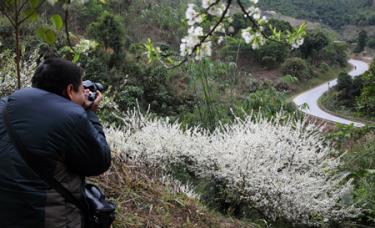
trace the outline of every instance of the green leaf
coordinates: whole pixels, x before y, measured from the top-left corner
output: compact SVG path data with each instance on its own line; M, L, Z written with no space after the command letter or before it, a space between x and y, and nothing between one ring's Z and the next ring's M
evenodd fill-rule
M58 31L62 31L61 30L63 26L63 21L60 15L54 15L52 16L51 16L50 20Z
M29 18L30 21L34 22L38 20L39 16L39 14L35 11L34 11Z
M77 63L79 61L80 57L80 53L75 53L75 54L72 61L73 63Z
M41 27L42 28L38 28L36 32L37 32L37 36L43 41L50 45L52 45L54 44L56 40L56 36L55 32L50 29Z
M39 5L40 1L41 0L30 0L31 7L34 8L35 8Z
M56 40L56 36L55 32L49 29L47 29L45 39L46 37L45 41L49 44L52 45L54 44Z
M281 76L281 81L287 84L288 85L290 85L296 82L298 82L298 78L294 76L290 75L286 75L282 77Z
M36 33L37 37L38 37L42 40L44 41L45 31L45 29L41 27L39 27L36 31Z
M32 8L29 8L23 11L23 16L25 17L27 16L28 18L29 16L28 21L32 21L32 22L36 21L39 17L39 15L37 11Z

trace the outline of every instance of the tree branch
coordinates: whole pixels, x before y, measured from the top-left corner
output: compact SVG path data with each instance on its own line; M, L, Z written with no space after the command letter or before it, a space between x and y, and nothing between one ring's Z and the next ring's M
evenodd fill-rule
M203 37L201 39L199 43L193 47L192 52L191 54L187 56L179 63L171 68L172 69L180 66L188 60L188 57L191 57L197 50L206 40L209 37L214 33L216 29L221 23L224 19L229 9L231 4L232 4L232 0L228 0L227 3L226 7L222 14L220 18L217 22L207 34ZM220 1L217 1L213 4L216 4ZM212 7L211 5L210 7Z
M204 9L206 10L197 15L200 16L204 14L208 14L208 12L213 6L217 5L220 1L221 0L216 0L216 1L207 7L207 9Z
M9 12L9 9L4 5L2 4L6 4L4 2L0 2L0 12L9 20L13 27L16 27L16 23L14 21L7 13L8 10Z
M65 15L64 19L65 29L66 36L69 48L75 53L75 51L71 43L69 31L68 22L69 14L68 7L66 7L65 10ZM71 3L70 0L65 0L66 4L70 4Z
M37 6L38 7L33 8L33 11L28 15L24 17L26 18L24 18L18 22L18 25L20 25L25 21L31 17L42 5L45 1L46 0L42 0Z
M22 4L18 10L18 14L20 14L20 13L27 3L29 1L25 0Z
M287 44L284 42L282 42L278 40L274 39L266 34L264 31L262 31L260 26L254 18L250 15L249 14L246 10L244 6L241 2L240 0L237 0L238 5L240 6L241 10L249 20L252 24L252 28L255 30L261 31L260 32L264 38L268 39L268 40L283 44Z

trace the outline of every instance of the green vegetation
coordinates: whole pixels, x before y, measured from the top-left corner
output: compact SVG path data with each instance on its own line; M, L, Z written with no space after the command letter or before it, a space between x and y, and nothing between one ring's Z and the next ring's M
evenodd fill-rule
M321 105L330 111L346 117L358 119L363 119L363 121L373 123L375 110L373 105L375 100L375 88L374 84L375 66L374 61L370 68L370 70L363 75L353 79L352 77L345 73L340 73L338 77L338 81L336 86L327 93L321 98Z
M375 128L373 127L356 128L352 126L338 126L336 130L328 134L328 138L332 141L339 150L345 150L346 152L343 158L344 163L341 169L351 172L350 178L353 178L355 186L354 201L365 209L364 213L361 219L361 223L369 225L373 224L375 220L375 181L374 177L375 163Z
M260 6L268 10L273 10L292 17L308 19L323 23L337 29L345 25L351 24L358 25L374 25L375 14L373 9L374 5L374 1L364 0L333 0L329 1L321 0L308 1L304 0L263 0L259 2Z
M370 67L370 70L364 74L362 79L363 81L363 87L361 91L361 93L358 98L358 106L359 110L363 113L367 113L371 115L371 114L375 113L375 62L374 60Z
M358 36L357 45L354 50L355 53L359 53L363 51L367 44L368 40L368 36L366 31L361 31Z

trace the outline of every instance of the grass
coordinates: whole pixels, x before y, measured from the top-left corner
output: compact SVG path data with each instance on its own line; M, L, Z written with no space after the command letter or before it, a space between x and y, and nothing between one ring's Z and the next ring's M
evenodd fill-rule
M114 155L111 169L99 177L92 178L88 181L98 184L105 192L111 200L117 204L116 219L113 225L114 228L131 227L218 227L222 228L247 227L263 227L263 225L227 217L208 209L200 203L198 199L189 198L186 194L173 190L173 186L165 184L160 180L160 175L151 168L141 167L127 162L118 155Z

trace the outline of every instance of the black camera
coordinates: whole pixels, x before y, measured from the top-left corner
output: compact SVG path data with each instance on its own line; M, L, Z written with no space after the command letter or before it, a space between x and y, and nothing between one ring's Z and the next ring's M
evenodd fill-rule
M96 83L89 80L84 80L82 84L85 89L89 89L90 91L90 93L88 99L90 101L94 101L96 99L97 95L97 91L103 92L105 90L104 86L100 83Z

